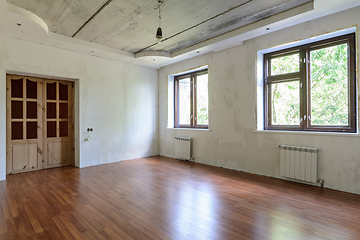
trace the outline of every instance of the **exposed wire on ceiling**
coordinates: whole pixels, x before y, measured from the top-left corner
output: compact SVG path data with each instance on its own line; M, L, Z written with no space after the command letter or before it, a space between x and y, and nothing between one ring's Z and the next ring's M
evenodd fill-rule
M224 15L229 12L242 6L249 3L250 2L254 0L248 0L238 5L220 13L203 21L192 26L188 28L174 34L160 41L163 42L178 35L190 30L203 24L220 16ZM155 43L142 49L134 53L136 54L152 47L158 44L159 43ZM156 7L155 5L154 9Z
M95 18L95 16L99 14L106 6L110 4L113 0L109 0L101 6L86 22L71 36L74 37L89 23L89 22Z
M159 26L156 32L156 38L158 39L158 43L160 43L162 38L161 20L161 7L164 2L165 1L159 0L158 0L158 4L153 7L154 9L158 9L159 11L159 17L158 15L159 21Z

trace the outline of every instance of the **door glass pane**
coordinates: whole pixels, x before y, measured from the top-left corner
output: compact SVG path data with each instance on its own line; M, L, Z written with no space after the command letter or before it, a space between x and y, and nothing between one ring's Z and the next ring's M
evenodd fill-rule
M56 119L56 103L52 103L48 102L47 105L47 118L50 119Z
M197 117L197 124L200 125L208 125L208 74L202 74L204 75L197 76L196 89L197 93L196 91Z
M56 137L56 121L47 121L47 137L50 138Z
M191 125L190 124L190 108L191 104L190 97L190 93L191 87L190 82L190 78L187 78L179 80L179 107L178 114L179 124Z
M23 123L21 122L12 122L11 125L11 139L14 140L23 139Z
M11 97L20 98L24 97L23 96L23 80L21 79L19 80L11 80Z
M31 80L26 80L26 97L32 99L37 99L37 82L29 81Z
M271 59L271 75L277 75L291 73L295 72L299 72L299 68L300 62L299 57L299 53L295 53L297 54L288 55Z
M310 52L311 58L311 80L310 84L311 88L311 125L340 125L345 126L349 124L348 113L349 109L348 82L348 48L346 43L339 45L312 51Z
M50 100L56 100L56 83L47 83L47 99Z
M60 137L68 137L68 121L61 121L59 122L60 126Z
M274 83L270 85L269 93L271 91L271 99L268 100L271 102L272 125L300 125L300 96L299 81L292 81L290 82Z
M26 102L26 109L27 107L26 114L27 115L26 118L29 119L37 119L37 102L28 102L30 101Z
M27 122L26 125L26 131L27 135L26 139L37 139L37 122Z
M23 101L11 101L11 118L14 119L22 119L23 117Z
M60 83L59 84L59 100L68 100L68 85L67 85Z
M68 119L68 103L59 103L59 118L62 119Z

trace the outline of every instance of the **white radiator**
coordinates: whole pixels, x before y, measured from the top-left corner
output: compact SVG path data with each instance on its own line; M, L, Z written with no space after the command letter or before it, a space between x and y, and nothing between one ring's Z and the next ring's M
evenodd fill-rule
M182 137L175 137L175 158L185 160L193 160L192 155L192 138Z
M304 181L309 182L316 183L318 179L317 176L317 162L318 148L313 148L293 146L284 145L280 145L280 175L285 177Z

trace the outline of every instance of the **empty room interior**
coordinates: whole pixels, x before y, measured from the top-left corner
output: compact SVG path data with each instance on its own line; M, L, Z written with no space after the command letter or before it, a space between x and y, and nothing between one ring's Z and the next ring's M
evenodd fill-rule
M0 0L0 239L264 239L360 239L360 187L359 51L360 1L356 0L197 0L86 0Z

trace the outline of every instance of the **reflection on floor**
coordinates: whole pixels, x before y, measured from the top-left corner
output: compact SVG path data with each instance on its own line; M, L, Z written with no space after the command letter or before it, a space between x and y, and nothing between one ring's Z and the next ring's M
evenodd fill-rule
M360 196L286 181L161 157L146 158L79 169L74 167L67 167L7 176L7 180L0 183L0 239L193 239L360 239Z

